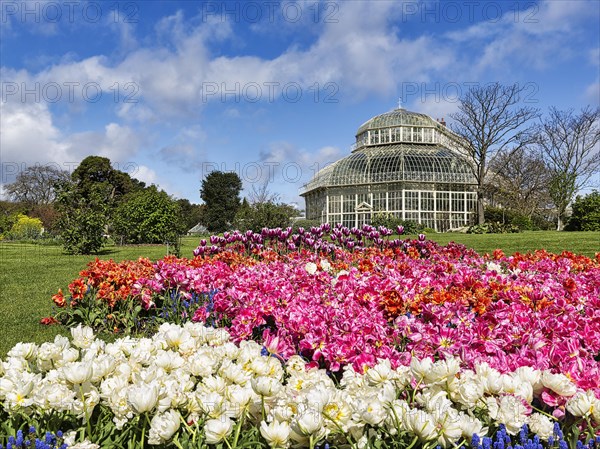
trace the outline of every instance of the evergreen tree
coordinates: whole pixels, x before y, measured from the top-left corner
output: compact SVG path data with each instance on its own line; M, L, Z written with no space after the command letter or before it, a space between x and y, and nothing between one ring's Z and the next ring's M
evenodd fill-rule
M179 237L183 232L185 227L177 201L173 200L166 192L158 190L154 185L143 190L126 195L125 199L115 210L113 220L113 227L115 236L122 237L124 243L140 244L145 243L167 243L178 246Z
M225 231L231 227L235 216L240 206L240 199L239 194L242 187L242 182L238 175L232 172L226 173L219 171L213 171L206 176L202 183L200 191L200 196L205 204L204 224L210 232L221 232Z

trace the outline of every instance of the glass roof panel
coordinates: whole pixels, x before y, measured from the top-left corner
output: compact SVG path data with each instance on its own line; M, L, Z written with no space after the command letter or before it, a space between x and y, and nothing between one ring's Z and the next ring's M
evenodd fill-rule
M415 144L390 144L372 147L365 147L356 151L319 171L311 181L304 186L303 193L322 188L338 186L410 181L415 182L447 183L462 184L476 184L471 168L464 157L450 150L440 147Z

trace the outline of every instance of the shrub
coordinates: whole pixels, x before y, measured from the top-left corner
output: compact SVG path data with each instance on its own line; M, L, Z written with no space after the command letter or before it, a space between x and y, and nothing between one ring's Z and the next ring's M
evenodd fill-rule
M35 239L39 238L42 235L43 229L42 221L37 218L31 218L23 214L18 214L15 221L10 230L7 237L12 240Z
M600 231L600 192L594 191L586 196L578 196L572 206L573 211L565 230L570 231Z
M404 226L404 234L417 234L425 232L425 226L415 221L409 220L403 220L394 216L391 212L376 212L371 221L371 225L376 227L383 226L389 229L395 229L399 226ZM436 231L429 228L430 233Z
M170 197L166 192L158 190L154 185L143 190L129 194L123 202L115 209L113 224L115 235L122 237L125 243L138 244L157 244L168 243L176 246L176 251L179 251L179 237L184 231L185 226L181 217L178 203Z
M521 230L534 230L534 225L530 217L518 211L512 209L508 209L491 207L485 207L485 222L493 222L517 226Z
M320 221L319 220L299 219L295 221L294 221L292 225L293 231L295 234L301 226L303 228L305 229L309 229L312 227L317 227L321 225Z
M64 184L57 197L57 208L60 213L59 223L60 235L65 251L70 254L89 254L96 253L102 248L106 241L104 236L108 221L109 210L105 198L105 192L106 186L100 184L92 185L86 197L74 184Z
M252 230L257 232L264 228L285 228L289 226L291 222L291 218L297 214L296 209L292 206L282 203L266 202L251 204L244 202L235 215L234 224L234 228L242 230Z
M480 225L474 225L470 227L467 231L467 233L472 234L493 234L516 233L520 232L519 227L513 224L507 224L495 222L487 222Z

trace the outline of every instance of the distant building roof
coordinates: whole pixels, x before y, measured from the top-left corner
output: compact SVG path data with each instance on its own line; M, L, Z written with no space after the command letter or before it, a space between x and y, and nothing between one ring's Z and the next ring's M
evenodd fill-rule
M205 233L207 232L207 228L201 224L199 223L189 230L187 232L188 235L193 234L198 234Z

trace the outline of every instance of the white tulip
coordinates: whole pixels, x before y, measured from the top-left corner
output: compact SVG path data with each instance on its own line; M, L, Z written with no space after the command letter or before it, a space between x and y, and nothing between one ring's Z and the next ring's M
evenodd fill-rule
M21 343L16 344L8 353L8 357L18 358L22 358L28 360L35 358L37 354L38 348L34 343Z
M483 363L476 365L475 369L477 374L477 377L484 387L485 392L489 394L497 394L501 392L503 384L502 382L501 373L495 369L490 367L487 363Z
M149 444L156 445L163 444L170 440L180 426L180 415L178 411L170 409L163 413L156 414L151 421L151 426L149 431L148 442Z
M542 373L541 371L528 366L523 366L516 369L514 375L518 376L522 381L530 383L533 389L533 393L536 397L540 395L543 389L543 385L541 381Z
M146 385L148 384L139 384L129 388L127 392L127 400L132 409L139 414L153 410L157 403L159 390L156 384Z
M229 418L223 418L219 419L213 419L207 420L204 426L205 436L205 441L209 444L216 444L226 439L228 435L232 432L233 428L233 421Z
M251 380L251 385L254 392L260 396L269 397L275 396L281 391L283 387L281 383L276 379L270 377L260 376L262 377L255 378Z
M230 361L225 361L219 370L219 374L222 378L231 383L241 385L246 385L250 379L250 375L239 365Z
M289 441L291 430L289 424L285 422L274 421L268 424L264 421L262 421L260 427L260 433L272 449L278 449L287 448L289 445Z
M592 414L597 401L598 401L595 396L592 390L589 390L585 392L579 392L569 399L566 405L567 410L574 416L581 417L588 416Z
M474 408L478 402L484 395L484 389L483 384L472 379L460 379L457 391L454 393L453 398L458 402L470 408Z
M417 381L422 381L432 368L433 366L433 362L431 359L427 358L420 360L415 357L413 357L410 364L410 369Z
M87 362L69 362L62 367L62 372L65 379L69 382L73 384L82 384L88 381L92 378L93 374L93 367L91 363Z
M422 441L429 441L437 438L437 432L433 422L433 417L423 410L413 410L405 414L406 420L406 425L409 430Z
M497 415L494 419L499 423L504 423L508 434L515 435L527 421L527 416L532 410L526 406L523 399L519 397L510 395L500 397Z
M305 265L305 269L308 274L313 275L316 273L317 269L318 268L316 264L312 262L307 262Z
M448 358L450 359L436 361L425 373L425 381L430 384L439 383L444 383L455 379L456 374L460 371L460 362L454 358Z
M462 436L469 442L475 433L481 438L487 435L489 429L483 426L482 422L478 419L474 417L470 416L466 414L461 414L461 420L460 424L462 429Z
M309 410L297 416L292 427L293 431L303 436L309 436L314 435L318 433L322 430L323 424L322 418L320 414Z
M373 398L374 399L369 400L361 407L359 411L360 417L365 423L375 426L379 425L387 416L387 412L383 404L377 399Z
M395 373L391 368L390 360L386 359L381 361L376 365L374 367L367 370L366 375L368 381L370 385L378 385L389 380L393 378Z
M171 351L166 351L160 350L153 359L153 363L157 366L162 368L168 373L183 366L184 360L178 353Z
M528 424L531 432L538 435L542 440L547 441L549 437L553 435L554 431L554 423L546 416L539 413L533 413L528 420Z
M78 326L70 329L73 344L78 347L83 349L85 348L89 348L94 340L95 340L95 336L92 328L87 326L82 326L80 323Z
M438 432L438 444L445 448L454 444L462 437L463 432L462 425L462 421L458 413L455 409L449 409L445 410L436 410L432 411L431 415L434 421L434 425Z
M222 395L225 391L227 387L227 382L220 376L210 376L203 379L202 384L198 386L205 392L214 392L218 393Z
M550 389L559 395L568 397L572 396L576 393L577 389L576 387L569 378L562 374L554 374L547 370L542 373L542 382L544 386Z
M101 446L97 445L86 440L85 441L78 443L74 445L69 445L68 447L72 449L97 449Z
M329 271L333 268L332 267L330 263L327 259L321 259L320 261L320 265L323 270L328 272Z
M533 400L533 386L528 382L524 381L518 376L513 376L506 374L501 376L503 386L502 389L503 392L520 396L526 400L530 404Z

